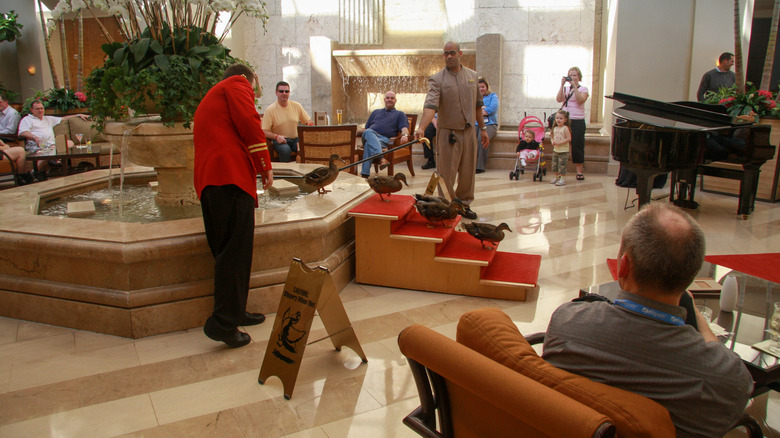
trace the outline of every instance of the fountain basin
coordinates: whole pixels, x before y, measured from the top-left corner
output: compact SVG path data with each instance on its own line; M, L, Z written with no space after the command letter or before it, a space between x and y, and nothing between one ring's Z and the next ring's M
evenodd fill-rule
M106 183L109 170L97 170L0 192L0 315L8 317L64 326L120 336L136 338L202 326L213 305L213 259L207 245L201 217L148 224L97 221L86 218L51 217L36 215L40 198ZM342 172L327 195L311 194L282 209L256 211L255 241L248 309L256 312L275 313L291 259L296 256L311 265L321 265L330 268L338 287L342 287L354 278L354 222L346 213L372 194L362 178ZM292 163L274 163L276 176L303 174L317 166ZM154 174L151 168L135 166L126 168L126 178L152 178Z

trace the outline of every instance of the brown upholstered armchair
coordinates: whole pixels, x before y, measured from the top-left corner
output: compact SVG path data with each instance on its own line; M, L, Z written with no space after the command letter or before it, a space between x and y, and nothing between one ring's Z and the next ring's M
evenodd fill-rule
M462 437L507 437L512 436L535 437L668 437L677 435L667 409L648 398L584 378L554 367L539 357L508 316L498 309L482 309L465 313L459 322L456 342L423 326L415 325L403 329L398 340L401 352L408 358L422 404L404 419L405 424L422 436L431 438ZM737 426L745 426L750 437L763 437L760 426L746 414ZM543 335L534 337L536 341L543 340Z
M19 171L16 167L15 163L7 153L1 150L0 149L0 154L2 154L2 160L0 160L0 182L12 182L16 187L19 183L19 177L18 175ZM24 173L24 168L20 170Z

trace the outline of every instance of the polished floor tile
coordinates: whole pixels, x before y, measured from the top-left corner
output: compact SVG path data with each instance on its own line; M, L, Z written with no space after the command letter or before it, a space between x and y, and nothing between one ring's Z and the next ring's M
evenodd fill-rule
M614 177L593 175L581 183L571 179L564 188L531 181L530 175L518 181L508 181L506 171L491 170L477 177L477 196L472 206L482 222L506 222L512 230L501 243L500 250L542 255L538 289L524 302L497 300L350 283L339 293L369 362L365 363L348 347L337 353L328 339L307 346L291 401L284 399L281 381L272 376L262 386L256 381L276 315L270 314L265 324L244 328L254 339L246 348L230 349L205 337L200 328L134 340L0 317L0 437L110 437L278 437L315 438L370 437L417 437L400 421L419 404L413 378L396 342L399 331L411 324L421 324L454 338L459 316L472 309L495 306L507 313L524 334L544 331L554 309L575 297L580 288L612 280L604 260L616 256L621 230L637 208L624 209L635 198L632 192L614 186ZM696 193L701 208L691 213L706 231L708 254L776 252L780 246L780 204L756 203L756 211L747 221L736 215L737 199L710 193ZM780 436L780 396L773 392L752 401L751 412L765 423L766 436ZM422 193L432 172L418 171L402 194ZM318 317L312 324L309 342L325 337L326 333Z

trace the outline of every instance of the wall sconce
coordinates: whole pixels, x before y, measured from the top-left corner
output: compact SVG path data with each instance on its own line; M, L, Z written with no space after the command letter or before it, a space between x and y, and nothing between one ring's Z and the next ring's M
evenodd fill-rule
M29 66L27 70L30 75L35 75L36 73L36 67L34 66Z

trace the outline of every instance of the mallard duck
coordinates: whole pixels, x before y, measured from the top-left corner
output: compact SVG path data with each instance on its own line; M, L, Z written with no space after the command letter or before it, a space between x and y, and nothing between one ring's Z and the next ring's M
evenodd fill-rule
M483 248L492 250L495 248L485 245L485 241L491 242L497 245L505 237L503 230L512 231L506 223L501 223L497 226L487 223L470 222L470 223L464 224L466 231L481 242Z
M332 154L329 159L329 163L328 167L319 167L304 175L304 181L310 185L317 189L318 193L323 194L329 192L329 190L325 190L324 187L334 182L338 176L339 170L335 163L336 160L344 162L339 156L338 154Z
M401 183L402 181L408 188L408 184L404 173L397 173L393 176L376 175L368 178L367 181L369 185L380 197L383 201L387 202L391 201L388 199L384 199L382 194L388 194L388 198L392 192L393 193L400 191L403 187Z
M415 204L417 211L425 218L429 221L428 227L433 228L432 222L438 222L446 227L451 227L443 222L446 220L450 220L456 218L458 214L463 213L465 208L462 202L458 199L454 199L453 201L447 204L439 201L433 202L417 201Z
M443 203L448 206L449 202L446 198L438 196L434 196L425 194L414 194L415 203L422 201L423 202L438 202Z

